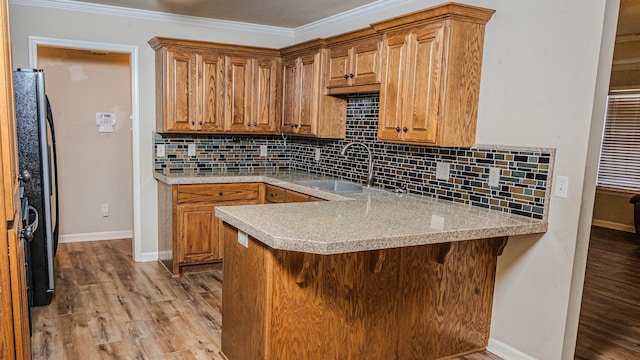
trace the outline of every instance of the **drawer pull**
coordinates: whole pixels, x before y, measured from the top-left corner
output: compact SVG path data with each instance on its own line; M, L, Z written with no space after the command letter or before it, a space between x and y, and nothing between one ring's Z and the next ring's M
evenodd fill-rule
M403 133L404 131L405 133L409 130L408 129L407 127L403 127L402 131L403 129Z
M274 193L270 193L270 197L276 197L276 194Z
M218 195L221 196L223 195L223 192L219 192Z
M345 79L348 79L349 77L348 73L347 75L346 73L344 76Z

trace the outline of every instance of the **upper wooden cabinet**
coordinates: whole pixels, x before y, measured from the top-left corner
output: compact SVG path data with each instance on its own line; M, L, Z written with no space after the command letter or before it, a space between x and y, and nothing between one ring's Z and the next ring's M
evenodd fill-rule
M373 24L372 27L383 34L382 63L378 136L378 140L405 143L416 143L435 146L468 147L475 143L476 126L484 34L484 26L493 14L494 10L452 3Z
M337 95L360 92L368 92L379 91L381 55L381 44L382 36L371 28L368 28L327 39L329 49L327 79L327 94Z
M324 95L327 66L328 52L322 41L313 41L282 50L283 58L282 93L282 132L286 134L308 136L324 138L345 138L346 124L346 99Z
M240 133L277 133L280 121L279 100L280 56L278 50L194 41L162 38L153 38L148 42L156 52L156 82L158 86L156 95L157 131L184 133L194 132L213 133L227 132Z
M254 58L234 56L235 57L227 57L227 85L228 111L226 115L226 122L231 132L274 133L279 127L280 115L278 94L281 62L279 58L271 57Z

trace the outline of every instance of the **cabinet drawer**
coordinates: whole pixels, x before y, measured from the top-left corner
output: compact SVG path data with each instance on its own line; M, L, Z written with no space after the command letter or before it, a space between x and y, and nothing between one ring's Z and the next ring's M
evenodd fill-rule
M279 187L277 187L270 185L266 185L265 198L265 203L281 203L285 202L285 190Z
M259 184L255 183L249 183L245 184L207 184L185 185L179 185L177 191L177 203L218 202L222 202L244 200L257 200L259 195Z

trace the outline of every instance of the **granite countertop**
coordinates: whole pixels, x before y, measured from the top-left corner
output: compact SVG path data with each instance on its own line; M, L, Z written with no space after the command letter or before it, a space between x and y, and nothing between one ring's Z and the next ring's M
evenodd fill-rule
M222 220L275 249L321 254L334 254L486 238L546 232L548 224L546 220L540 220L443 200L407 194L385 192L370 194L339 194L302 185L300 181L317 179L318 177L301 174L248 175L232 174L200 176L164 175L157 173L155 178L170 185L202 183L265 182L324 199L330 201L318 202L232 206L216 207L215 214Z

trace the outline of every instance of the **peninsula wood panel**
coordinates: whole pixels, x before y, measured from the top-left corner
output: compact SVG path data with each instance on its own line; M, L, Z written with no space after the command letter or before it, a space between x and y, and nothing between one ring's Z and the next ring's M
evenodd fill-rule
M326 256L270 249L249 236L248 248L238 244L237 230L225 223L225 273L235 275L226 277L224 285L222 351L230 359L374 359L427 359L450 358L482 350L487 346L497 257L506 242L505 238L472 240L442 245L438 244L397 249L341 254ZM255 333L257 327L265 333Z

